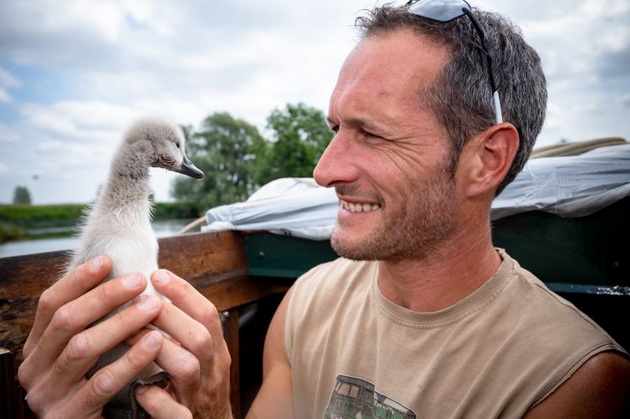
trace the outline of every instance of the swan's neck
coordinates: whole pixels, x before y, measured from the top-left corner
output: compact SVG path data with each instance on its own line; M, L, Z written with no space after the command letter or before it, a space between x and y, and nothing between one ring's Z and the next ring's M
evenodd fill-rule
M149 164L141 159L138 155L131 150L127 149L127 154L124 149L118 152L112 163L110 174L107 183L100 195L97 206L101 207L102 210L108 211L118 214L131 212L136 216L145 217L149 218L150 212L149 196L151 191L150 186Z

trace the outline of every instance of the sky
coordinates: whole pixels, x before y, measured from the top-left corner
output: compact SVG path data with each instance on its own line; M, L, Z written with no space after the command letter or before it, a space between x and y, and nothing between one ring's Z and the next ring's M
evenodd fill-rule
M0 204L11 204L16 186L27 186L34 204L83 203L92 201L107 175L111 158L127 127L140 116L159 116L182 125L199 126L203 118L215 112L226 112L264 129L267 116L275 109L300 102L326 112L329 98L343 60L357 42L353 22L362 10L384 2L376 0L320 0L316 1L258 0L36 0L22 1L0 0ZM470 0L471 5L504 14L521 28L526 40L539 52L549 82L548 118L536 146L614 136L630 139L630 0ZM175 174L153 169L152 188L158 201L171 201L170 191Z

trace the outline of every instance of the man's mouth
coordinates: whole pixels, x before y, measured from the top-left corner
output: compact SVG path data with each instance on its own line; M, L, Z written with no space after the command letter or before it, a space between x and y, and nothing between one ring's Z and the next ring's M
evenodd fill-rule
M354 213L365 212L372 212L380 209L382 207L378 204L358 203L354 203L342 200L340 200L341 207L346 210Z

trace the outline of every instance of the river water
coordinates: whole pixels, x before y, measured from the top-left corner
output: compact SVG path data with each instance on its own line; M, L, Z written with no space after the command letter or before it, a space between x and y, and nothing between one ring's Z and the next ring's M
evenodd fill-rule
M5 243L0 245L0 258L5 257L16 256L37 253L72 249L77 244L77 237L64 237L62 238L50 238L27 240ZM166 237L178 234L184 226L194 220L184 219L178 219L172 220L154 221L153 226L158 237ZM47 231L51 233L54 231Z

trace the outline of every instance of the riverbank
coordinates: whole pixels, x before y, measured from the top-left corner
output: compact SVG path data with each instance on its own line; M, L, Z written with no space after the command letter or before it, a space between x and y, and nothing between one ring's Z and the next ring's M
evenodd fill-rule
M0 205L0 243L31 239L54 237L66 237L74 233L74 228L80 221L83 213L88 206L87 204L62 204L58 205ZM154 204L154 220L190 219L199 217L203 210L194 202L163 202Z

